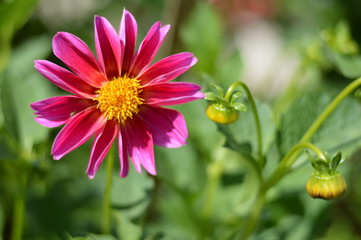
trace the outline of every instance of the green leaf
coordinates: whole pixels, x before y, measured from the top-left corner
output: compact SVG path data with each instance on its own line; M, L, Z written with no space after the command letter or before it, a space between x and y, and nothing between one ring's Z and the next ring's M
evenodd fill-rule
M116 214L117 224L117 228L116 228L118 235L120 239L131 240L137 240L141 239L142 233L142 227L133 223L129 217L122 213L122 211L117 211Z
M129 174L126 178L121 178L118 176L113 176L112 192L111 201L113 208L121 209L128 217L133 218L138 217L144 213L150 202L150 196L149 194L152 190L154 186L154 181L146 174L139 174L131 167Z
M244 64L243 63L239 52L237 51L233 51L231 55L226 56L222 56L219 60L219 64L217 64L216 73L215 77L217 82L222 84L222 86L228 86L237 81L240 81L241 79L244 68Z
M69 240L116 240L116 238L114 236L108 235L89 234L88 236L82 237L72 237L69 233L69 237L68 235L67 238Z
M0 17L1 15L0 22L0 74L7 64L10 55L11 47L11 42L14 35L19 28L25 23L33 9L34 9L38 2L38 0L15 0L11 1L0 2Z
M88 235L90 236L90 239L95 240L115 240L117 239L113 236L111 235L103 235L93 234Z
M206 3L202 1L197 1L196 7L194 9L191 13L186 23L181 29L181 38L185 44L187 49L195 54L199 61L195 66L195 68L202 72L214 73L215 67L215 63L220 51L221 39L221 30L220 19L217 14L212 8L211 5Z
M351 154L361 147L361 105L353 98L347 96L336 109L326 120L310 141L323 151L327 151L332 153L340 150L347 155ZM311 93L303 95L298 101L294 101L292 105L288 109L281 118L279 140L281 153L284 154L295 144L300 140L303 135L319 115L328 105L332 100L334 96L327 92L321 93Z
M0 240L4 239L2 238L4 226L5 224L5 209L4 209L2 204L0 201Z
M361 88L358 88L355 92L355 96L360 102L361 100Z
M70 240L94 240L94 239L88 236L84 237L76 237L68 236L67 239Z
M48 129L40 125L34 121L34 115L30 105L31 103L52 96L52 92L51 83L36 72L32 64L35 59L44 58L50 53L51 38L45 36L34 39L30 39L16 49L10 62L1 85L1 91L0 89L2 108L6 129L25 151L30 151L34 143L42 141L47 137Z
M256 152L258 148L257 143L257 135L255 122L252 110L247 110L249 111L240 113L239 119L234 123L227 126L219 126L221 131L226 134L232 134L226 138L227 138L226 146L244 154L251 154L255 156ZM262 139L263 149L264 153L265 153L273 141L275 136L275 125L272 118L270 109L269 109L268 105L258 102L257 104L258 113L260 120L262 135ZM245 107L250 108L249 105ZM240 106L241 110L244 108Z
M317 94L306 94L292 102L292 105L288 107L286 111L282 114L280 122L279 137L280 150L282 155L289 151L300 139L310 126L316 118L332 99L324 94Z
M346 55L330 50L330 54L331 60L339 71L346 77L351 78L356 78L361 76L361 56L359 55Z

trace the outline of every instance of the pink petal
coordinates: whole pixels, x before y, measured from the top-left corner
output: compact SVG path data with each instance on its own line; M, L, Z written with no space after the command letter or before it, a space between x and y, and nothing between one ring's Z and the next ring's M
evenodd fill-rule
M99 167L109 150L118 132L119 131L117 122L111 121L107 121L102 131L99 132L94 140L92 148L90 160L86 172L91 180L95 175Z
M132 15L131 13L124 9L119 31L119 35L120 39L124 44L124 53L122 67L122 73L126 73L128 72L132 62L133 58L136 41L137 35L137 25L136 21Z
M199 92L200 86L192 83L182 82L168 82L164 83L146 86L143 89L142 96L147 104L154 105L170 105L181 104L195 100L200 99L204 97L203 93Z
M135 56L134 64L130 71L130 77L136 77L145 69L150 65L159 49L164 40L166 35L170 28L170 26L166 25L162 27L160 22L156 22L151 28L142 42Z
M89 48L82 40L75 36L69 33L61 32L54 36L53 41L53 50L55 55L61 60L75 73L91 85L95 87L101 87L105 79L98 66L98 64L93 54Z
M179 147L185 145L188 134L185 120L182 114L175 110L163 108L147 106L147 107L141 110L139 114L141 118L145 123L150 131L153 137L154 144L164 147L173 148Z
M193 66L197 61L197 60L192 53L185 52L183 53L175 54L165 58L159 61L154 64L142 74L139 78L142 82L142 86L148 83L151 84L169 81L177 77L182 74Z
M82 111L91 106L94 105L93 101L82 98L75 96L57 96L59 97L54 97L39 101L31 104L32 109L36 111L35 114L39 116L35 118L38 123L42 125L50 128L59 126L66 123L71 117L77 113Z
M126 140L124 140L124 136L122 134L120 130L119 129L118 136L118 150L120 162L120 175L123 179L124 178L128 175L129 169L128 155L127 151Z
M90 85L86 82L74 74L67 70L51 62L44 60L35 60L35 69L41 73L45 77L53 83L59 87L69 92L82 96L86 98L95 98L95 92L97 89Z
M141 166L143 166L150 174L155 175L156 171L154 159L153 141L151 133L147 128L143 121L136 116L134 116L133 119L128 120L122 130L122 134L124 135L124 139L126 142L127 150L137 171L141 174Z
M103 127L106 122L106 118L94 107L85 110L72 117L68 123L64 126L55 139L53 145L52 150L52 154L55 160L59 160L61 158L66 154L75 149L81 145L85 142L101 128Z
M115 77L119 77L121 73L120 74L121 68L121 60L123 53L123 43L119 39L117 34L115 30L106 18L98 16L95 16L95 35L96 49L99 60L109 80L113 79Z

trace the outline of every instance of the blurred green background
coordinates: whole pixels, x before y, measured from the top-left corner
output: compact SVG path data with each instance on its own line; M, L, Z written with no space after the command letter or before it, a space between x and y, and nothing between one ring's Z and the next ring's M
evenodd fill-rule
M53 161L50 152L52 142L60 128L48 129L35 123L30 104L48 97L67 94L41 76L32 66L35 59L47 59L62 65L51 52L51 39L57 31L69 32L78 36L94 49L93 15L105 16L118 29L123 7L136 17L139 31L138 44L153 23L159 20L164 24L171 24L171 29L156 59L184 51L193 52L200 62L178 80L199 83L206 92L211 83L225 87L238 80L246 82L254 94L260 109L264 138L265 154L268 160L266 174L274 169L283 154L294 144L309 125L338 92L355 78L361 76L361 60L358 49L361 39L361 1L355 0L160 0L103 0L0 0L0 168L0 239L11 239L15 216L19 213L18 196L26 195L23 239L105 239L236 239L253 204L256 185L255 175L238 154L223 146L227 141L205 114L206 102L202 100L174 107L183 113L188 123L189 134L188 145L178 149L155 148L158 176L138 175L133 168L126 179L119 178L117 161L113 176L112 199L112 235L101 235L102 200L105 184L105 163L101 167L95 178L91 181L85 173L91 146L89 142L69 154L59 161ZM322 148L331 152L343 150L348 158L340 168L348 183L348 191L344 197L335 201L314 200L307 195L304 186L312 171L310 164L301 164L270 192L253 239L305 239L361 239L361 166L360 161L361 123L360 104L351 96L329 120L313 140ZM255 149L255 135L251 114L249 110L230 128L237 141L248 144L251 154Z

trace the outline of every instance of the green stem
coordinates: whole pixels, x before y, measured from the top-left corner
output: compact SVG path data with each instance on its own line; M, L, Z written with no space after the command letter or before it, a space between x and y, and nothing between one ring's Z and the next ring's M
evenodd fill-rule
M340 102L357 88L361 85L361 78L358 78L351 83L338 94L335 98L325 109L313 123L310 127L305 133L300 140L285 156L281 161L281 162L276 170L272 175L267 182L267 188L271 187L279 181L288 171L292 166L297 159L299 157L300 153L299 149L303 147L297 147L307 144L306 142L309 141L316 132L321 126L328 117L336 108L340 103Z
M104 195L103 204L103 219L102 232L105 234L109 234L111 229L111 215L110 217L111 209L111 197L112 179L113 173L114 157L114 153L113 148L111 148L108 154L107 159L107 168L106 183Z
M207 170L208 176L208 182L206 188L205 195L205 199L203 209L203 218L207 220L212 216L212 212L214 207L215 197L217 193L217 190L219 186L219 180L222 174L223 170L223 162L219 161L215 162L214 162L209 165Z
M299 155L299 150L303 149L304 148L308 148L315 152L318 157L324 160L326 160L326 158L322 152L314 145L310 143L305 143L299 142L298 144L294 145L282 159L278 167L271 177L267 180L265 189L269 189L271 187L281 179L289 170L295 162L297 159Z
M235 150L241 155L243 160L249 164L249 165L255 172L260 183L261 181L262 183L262 172L259 166L252 156L246 152L240 151L237 142L234 137L228 125L225 125L219 124L219 128L223 131L227 139L232 146L233 149L237 149Z
M236 81L238 82L233 83L228 89L225 96L225 101L229 102L233 92L236 87L238 86L242 87L245 92L246 92L253 114L255 120L257 136L258 148L258 160L261 167L262 168L263 168L265 164L265 160L263 156L262 143L262 135L261 126L257 109L253 96L246 84L240 81Z
M271 179L265 182L260 182L261 186L259 188L255 203L252 208L252 211L250 215L244 228L244 231L242 237L244 240L248 239L256 227L258 220L263 208L265 201L265 197L270 185L269 183L278 179ZM326 158L322 152L314 145L310 143L301 143L294 146L283 159L280 164L280 167L276 170L280 171L274 176L282 176L284 171L290 164L292 165L293 163L289 161L291 156L295 153L302 148L308 148L315 152L319 158L326 160Z
M309 141L309 140L315 133L320 127L323 123L328 117L336 108L340 103L340 102L357 88L361 85L361 78L358 78L351 83L340 92L336 97L329 105L320 115L311 126L301 139L300 142L304 142Z
M255 204L253 205L251 214L250 215L244 228L244 231L241 238L243 240L247 240L253 232L256 227L259 220L259 218L263 209L263 208L265 201L265 197L267 190L261 185L258 191L258 193Z
M242 239L248 239L251 234L256 226L260 215L262 211L267 191L279 181L289 170L298 158L300 154L300 150L303 148L308 148L314 151L320 159L325 159L324 155L317 147L312 144L308 142L328 117L336 108L344 98L354 91L357 88L361 85L361 77L355 80L339 93L333 101L326 108L319 116L305 133L298 143L293 147L290 150L284 157L281 161L278 167L268 180L264 182L264 185L261 185L258 194L257 199L254 206L249 219L245 228L244 234L242 235Z
M11 236L11 240L21 240L23 235L24 218L25 212L26 191L27 188L28 170L26 169L23 174L23 176L20 176L19 187L19 191L17 195L14 203L13 222L13 227Z

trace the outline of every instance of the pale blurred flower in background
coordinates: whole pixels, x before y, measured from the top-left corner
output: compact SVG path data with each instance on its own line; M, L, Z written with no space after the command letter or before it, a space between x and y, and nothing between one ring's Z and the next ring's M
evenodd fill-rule
M41 19L44 24L50 27L54 27L63 26L69 24L74 24L78 21L82 22L83 20L87 21L87 16L92 15L98 9L109 4L110 0L104 0L100 1L96 0L60 0L62 1L54 0L42 0L39 5L37 13L39 18Z
M286 51L285 42L276 23L272 21L272 17L276 14L277 7L275 1L271 0L210 0L209 2L214 5L222 15L226 22L226 25L230 27L232 32L234 32L234 42L235 48L239 50L243 60L244 68L242 79L252 90L259 98L266 100L272 99L283 91L288 83L296 67L298 62L297 58Z

